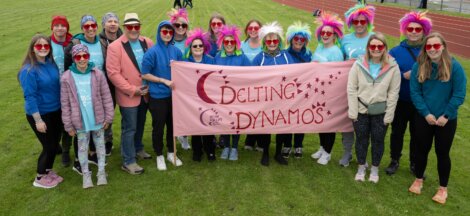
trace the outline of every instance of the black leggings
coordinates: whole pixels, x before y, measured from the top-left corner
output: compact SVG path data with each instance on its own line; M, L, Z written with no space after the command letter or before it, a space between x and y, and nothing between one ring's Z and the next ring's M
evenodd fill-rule
M37 174L46 174L46 170L52 169L53 167L55 157L58 149L62 131L63 126L61 118L61 110L51 112L40 116L46 125L47 128L46 133L42 133L37 130L36 125L34 119L31 115L26 115L28 121L31 127L35 133L43 148L39 156L37 166Z
M166 125L166 139L167 149L168 153L174 153L173 141L172 108L172 101L171 97L170 97L160 99L150 98L149 109L151 113L152 117L152 141L154 150L158 156L163 155L163 141L164 129Z
M213 135L204 135L202 136L192 136L191 141L193 149L193 154L199 156L203 155L202 154L202 150L203 148L207 155L215 155L215 145L213 141L215 138L215 136Z
M409 158L410 164L414 164L416 156L416 146L414 125L414 121L416 110L412 102L398 101L395 112L394 119L391 125L390 145L391 159L399 161L402 152L404 139L404 135L406 131L408 123L409 122L410 143L409 152Z
M319 135L320 139L320 143L324 150L329 154L331 153L335 140L336 133L320 133Z
M449 120L444 127L429 125L423 116L417 114L415 115L416 139L417 144L416 155L417 154L415 171L416 177L422 179L427 165L428 155L432 147L433 139L435 144L435 151L437 158L437 164L440 186L447 187L449 177L451 168L451 161L449 155L457 125L457 119Z

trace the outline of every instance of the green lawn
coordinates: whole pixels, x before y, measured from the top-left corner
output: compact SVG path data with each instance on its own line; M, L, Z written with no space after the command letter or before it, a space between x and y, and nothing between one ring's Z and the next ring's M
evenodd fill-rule
M3 31L0 35L0 84L1 88L0 119L0 171L0 215L199 215L424 215L470 215L470 186L468 182L470 167L465 155L470 155L469 118L470 114L468 101L460 108L459 125L451 153L452 163L448 203L444 206L433 203L431 199L438 186L435 155L431 152L423 194L419 196L408 194L407 189L414 179L408 170L407 153L409 149L405 146L401 168L395 176L387 176L383 171L389 162L389 137L386 138L386 149L381 168L380 181L377 185L368 182L358 183L353 180L357 165L355 161L345 169L337 164L343 150L339 135L332 154L332 159L327 166L318 165L309 155L319 147L318 135L306 135L303 159L289 159L289 166L279 166L272 160L270 168L259 165L260 153L240 150L240 159L236 162L218 160L212 164L204 160L200 163L191 162L191 151L178 150L185 165L177 169L170 165L167 172L157 172L154 160L138 162L147 170L140 176L132 176L120 170L121 159L119 153L120 117L118 113L114 125L115 149L108 162L109 182L107 186L85 190L81 189L81 178L70 168L63 168L57 156L55 169L66 179L61 185L51 190L38 189L32 186L37 160L41 147L25 119L21 89L15 78L31 37L38 31L50 35L50 19L52 15L63 14L68 16L73 34L79 31L79 18L86 13L94 15L100 20L102 15L109 11L117 12L122 20L125 12L137 12L143 23L142 34L154 39L157 24L166 17L166 13L172 5L172 1L153 0L127 1L118 0L98 1L4 0L0 9L1 26ZM195 8L189 10L191 27L201 26L206 28L212 12L218 11L226 17L228 23L244 26L248 20L255 18L265 22L277 20L285 27L297 19L314 24L310 13L288 7L266 0L195 0ZM145 149L152 153L150 116L144 135ZM457 58L463 64L468 76L470 70L470 59ZM398 39L389 37L389 45L396 46ZM317 43L311 43L312 49Z

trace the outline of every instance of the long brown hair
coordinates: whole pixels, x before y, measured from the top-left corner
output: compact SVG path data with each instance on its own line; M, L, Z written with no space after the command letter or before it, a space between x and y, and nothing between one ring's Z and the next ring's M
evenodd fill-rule
M224 25L226 25L225 19L222 15L218 13L214 13L211 17L209 21L209 24L208 31L210 34L212 40L215 41L216 39L213 31L211 27L212 20L216 18L221 20Z
M438 79L442 81L446 81L446 82L450 80L451 72L451 63L452 59L448 51L446 41L440 33L432 33L424 39L424 42L417 60L419 66L418 71L418 82L422 83L431 78L432 68L432 61L428 55L425 48L427 41L431 38L439 38L443 47L442 53L438 65Z
M27 50L25 57L21 66L22 69L25 65L30 65L30 68L29 66L28 71L32 68L36 67L38 63L35 52L34 51L34 46L36 43L38 41L42 39L46 41L47 41L48 44L51 45L50 38L42 34L39 33L35 35L32 38ZM52 49L50 49L49 53L46 57L47 60L53 61L52 54ZM18 78L21 71L21 68L17 75Z
M244 29L244 32L246 37L245 41L249 41L247 40L251 37L248 34L248 30L247 30L249 26L253 23L257 23L261 29L262 25L262 24L259 20L253 19L249 21L246 25Z
M370 59L370 53L369 46L371 41L375 39L381 41L384 45L385 46L383 54L380 59L382 67L389 63L388 52L388 46L385 37L382 33L378 32L376 32L376 33L370 36L368 40L366 49L365 60L368 62Z

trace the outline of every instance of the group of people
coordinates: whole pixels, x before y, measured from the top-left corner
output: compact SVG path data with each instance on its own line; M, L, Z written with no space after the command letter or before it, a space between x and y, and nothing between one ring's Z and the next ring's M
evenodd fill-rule
M83 16L80 23L82 32L74 36L69 33L69 24L64 16L52 17L52 36L36 35L32 39L18 77L24 92L26 117L43 147L38 160L37 173L33 186L51 189L64 180L52 170L55 156L58 152L62 138L62 164L70 164L69 149L73 141L75 148L74 170L83 175L83 188L94 187L88 163L98 164L97 185L107 184L105 168L107 155L112 151L112 125L116 103L121 111L121 143L122 169L131 174L141 174L145 169L137 164L136 159L152 159L151 155L144 151L142 139L148 109L152 117L152 142L158 171L167 169L163 152L165 128L166 128L167 161L176 166L184 164L174 152L171 90L175 85L171 79L171 61L183 61L206 64L237 66L261 66L318 62L334 62L356 59L349 73L347 86L348 114L355 131L341 134L344 152L339 164L347 167L353 158L352 151L354 145L358 165L355 181L364 181L368 165L366 158L370 142L372 159L368 181L379 182L379 168L384 152L384 141L388 126L391 125L391 162L385 172L393 175L399 167L405 132L408 126L410 133L410 167L416 178L408 191L420 195L429 152L435 140L440 187L433 200L440 203L446 203L448 181L451 166L449 154L457 124L457 109L464 101L466 90L466 76L460 64L449 54L445 39L438 33L432 33L432 23L425 12L409 12L400 21L401 43L390 49L383 34L373 31L375 12L374 6L359 3L345 12L345 23L335 14L324 11L316 21L317 27L313 36L308 23L296 22L289 26L285 35L281 26L276 22L263 24L257 20L249 20L244 29L245 40L241 40L242 32L236 25L228 25L222 15L216 13L210 18L208 32L199 27L189 31L189 19L186 9L170 10L168 19L158 24L155 42L140 35L141 21L136 13L126 13L121 28L119 18L113 13L106 13L102 20L103 32L97 35L98 23L92 15ZM289 156L302 157L304 134L277 134L275 138L276 148L274 158L278 164L287 165ZM209 161L215 160L216 135L191 136L193 161L201 161L204 151ZM245 150L260 149L262 153L261 165L269 166L270 133L246 135ZM311 155L319 164L326 165L330 159L336 133L320 133L320 149ZM223 144L220 159L238 160L238 145L241 135L220 135L219 142ZM184 149L191 149L187 137L178 137ZM317 40L319 46L312 52L307 46L313 40ZM349 30L349 34L344 34L344 24Z

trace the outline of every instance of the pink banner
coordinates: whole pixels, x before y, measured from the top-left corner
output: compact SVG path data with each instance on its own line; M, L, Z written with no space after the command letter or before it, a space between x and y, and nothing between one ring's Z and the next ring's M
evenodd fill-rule
M307 133L330 132L349 132L353 131L351 120L347 117L347 85L348 73L354 61L332 63L311 63L256 67L239 67L199 64L184 62L171 62L172 78L176 88L172 91L174 136L186 135L243 134Z

